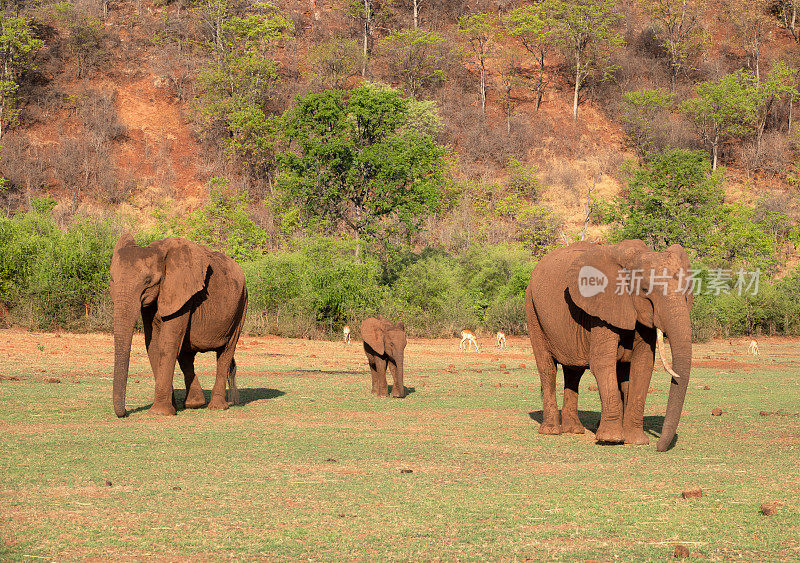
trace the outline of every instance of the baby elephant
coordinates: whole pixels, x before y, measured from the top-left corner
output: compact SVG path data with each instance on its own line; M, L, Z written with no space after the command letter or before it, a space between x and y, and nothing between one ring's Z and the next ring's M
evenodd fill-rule
M386 374L387 364L392 373L393 379L393 388L391 396L401 398L405 396L405 388L403 383L404 369L404 352L407 342L403 323L394 324L385 318L366 318L361 325L361 332L364 343L364 349L370 368L372 379L372 393L382 396L389 396Z

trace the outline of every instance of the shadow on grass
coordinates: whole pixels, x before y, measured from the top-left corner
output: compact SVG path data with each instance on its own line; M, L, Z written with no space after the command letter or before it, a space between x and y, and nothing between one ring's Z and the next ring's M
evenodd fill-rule
M411 394L416 392L416 391L415 387L410 387L406 386L405 389L406 393L406 397ZM393 389L393 385L388 385L388 391L391 396L391 393Z
M262 399L272 399L286 395L284 391L268 388L240 388L239 393L240 403L237 405L231 405L232 408L237 408ZM185 408L184 403L186 397L186 393L185 389L174 389L174 395L177 412L185 410L195 410ZM149 404L126 411L129 415L149 410L153 403ZM204 390L204 396L207 404L210 400L211 394L211 390Z
M664 420L664 416L656 415L658 416L645 416L643 422L643 429L645 433L654 438L660 437ZM590 431L594 433L597 431L600 421L600 413L593 411L579 411L578 414L583 425ZM543 422L543 411L539 410L528 413L529 417L541 425ZM677 441L677 434L668 448L671 449Z

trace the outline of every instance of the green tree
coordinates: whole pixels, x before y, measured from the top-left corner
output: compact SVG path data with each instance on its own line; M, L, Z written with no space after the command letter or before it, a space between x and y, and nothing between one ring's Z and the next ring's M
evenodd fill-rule
M443 50L444 38L436 33L419 28L397 31L391 34L383 41L382 46L387 56L388 65L393 74L398 77L406 86L412 97L416 97L422 88L445 81L445 74L442 67L445 57Z
M614 29L621 16L617 10L617 2L613 0L562 0L554 3L552 23L556 40L563 50L567 59L571 62L574 82L573 119L577 121L579 97L579 93L587 77L592 73L596 73L605 78L613 68L610 58L610 47L621 44L623 37Z
M17 122L19 111L17 104L20 75L27 69L31 68L33 56L44 45L44 41L35 37L27 18L10 15L4 12L0 12L0 138L12 126Z
M233 192L229 187L228 181L214 176L208 183L209 203L190 213L178 228L178 232L196 241L217 249L238 260L252 260L260 256L267 247L268 237L264 229L254 222L247 211L248 203L246 196Z
M774 2L770 0L726 0L726 11L730 21L734 28L736 36L748 56L748 64L754 70L757 82L760 81L760 73L761 51L767 30L770 17L769 11Z
M676 243L698 250L701 255L708 255L717 242L718 225L723 203L722 174L710 172L708 163L702 152L679 150L672 150L663 153L651 154L648 163L633 169L626 194L618 201L615 216L620 225L613 238L620 240L640 238L657 251Z
M502 107L506 118L507 134L511 133L511 119L515 112L517 101L513 93L515 88L522 83L519 61L517 54L510 50L504 50L500 57L498 65L499 87L502 103ZM537 98L537 105L541 102L540 98Z
M486 59L491 50L491 42L494 31L493 18L492 14L481 12L463 15L459 21L459 29L461 34L469 44L477 59L480 72L480 92L482 108L482 112L485 113L486 107Z
M674 90L677 77L681 71L686 69L693 56L702 51L705 44L706 38L701 19L705 5L705 0L639 0L643 10L648 14L662 39L662 45L667 54L670 77L670 89Z
M393 229L388 223L395 221L409 234L418 230L424 217L440 208L444 177L446 148L436 144L431 135L410 125L409 101L396 90L368 85L350 91L330 90L297 98L297 107L286 111L281 121L287 148L277 156L280 168L278 184L305 212L309 218L322 221L332 226L344 224L360 237L374 239L382 229L384 233Z
M796 82L797 70L788 66L781 62L776 62L761 81L756 73L750 87L754 89L756 118L756 157L760 156L763 133L769 116L775 103L784 100L788 99L790 104L800 95L795 86Z
M200 73L198 78L203 93L201 112L205 120L204 126L207 132L221 129L227 139L227 149L241 158L250 169L251 174L258 176L263 175L265 167L272 162L272 138L270 134L270 117L268 105L279 76L279 64L272 56L275 48L293 29L292 24L274 4L258 2L250 5L245 13L236 15L225 0L209 0L197 8L210 29L212 60Z
M62 2L53 6L56 17L62 21L69 31L66 43L69 50L76 60L76 72L77 78L84 78L90 69L96 65L104 56L103 43L105 36L105 31L101 22L86 15L83 11L76 9L72 3Z
M771 231L774 226L766 216L758 216L752 208L738 204L724 204L723 174L711 170L707 160L701 151L672 150L663 153L651 154L647 163L632 170L627 194L617 200L610 217L620 224L612 238L616 240L639 238L658 251L676 243L696 250L699 259L710 268L759 268L768 272L774 271L776 246Z
M362 65L362 57L355 40L340 37L318 44L310 49L307 58L309 65L309 75L311 79L327 88L341 88L345 80L358 72Z
M545 61L546 57L556 48L555 21L557 4L555 0L543 0L536 3L515 8L503 17L502 21L509 35L517 39L534 58L536 62L536 70L532 82L536 98L535 109L539 109L544 91L548 83Z
M719 80L700 83L695 90L695 97L684 102L681 108L694 122L703 141L710 149L712 157L712 169L716 170L718 162L718 150L721 143L734 136L744 136L755 131L758 105L753 75L744 70L740 70L725 76Z
M668 111L674 103L672 94L662 89L644 89L637 91L623 93L622 120L629 144L636 149L643 158L648 153L653 152L655 148L656 129L659 123L668 118Z

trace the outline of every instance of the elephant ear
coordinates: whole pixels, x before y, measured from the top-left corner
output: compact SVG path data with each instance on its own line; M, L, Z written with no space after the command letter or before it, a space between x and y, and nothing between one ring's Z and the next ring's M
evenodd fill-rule
M625 270L610 251L598 245L594 245L577 257L567 272L568 292L573 302L585 312L600 319L613 326L626 330L633 330L636 324L637 316L631 297L624 288L618 288L619 273Z
M120 249L131 246L136 246L135 240L131 234L127 231L122 233L117 242L114 249L115 255Z
M383 324L378 319L372 318L368 318L363 321L361 327L362 340L378 355L383 355L385 351Z
M683 246L679 244L673 244L666 249L666 251L671 253L677 257L685 274L684 279L689 279L689 274L691 267L688 254ZM689 308L691 310L693 303L693 296L690 288L686 293L686 297Z
M196 294L205 287L207 273L210 263L207 251L199 245L184 239L165 239L162 245L166 250L164 260L164 274L160 287L158 299L158 306L159 314L164 317L174 314Z

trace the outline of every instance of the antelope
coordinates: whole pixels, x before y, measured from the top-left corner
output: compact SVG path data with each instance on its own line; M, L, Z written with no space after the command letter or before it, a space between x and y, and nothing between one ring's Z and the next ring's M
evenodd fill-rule
M505 348L506 346L506 337L504 333L500 331L498 331L496 335L497 346L500 348Z
M343 334L344 342L346 343L350 343L351 339L350 337L351 331L350 327L346 324L343 328Z
M751 340L748 349L748 353L754 356L758 356L759 352L758 345L756 340Z
M460 343L460 348L465 348L468 352L471 348L471 344L475 343L476 351L480 350L475 336L471 331L466 330L462 330L461 335L462 339ZM467 343L465 347L465 342Z

